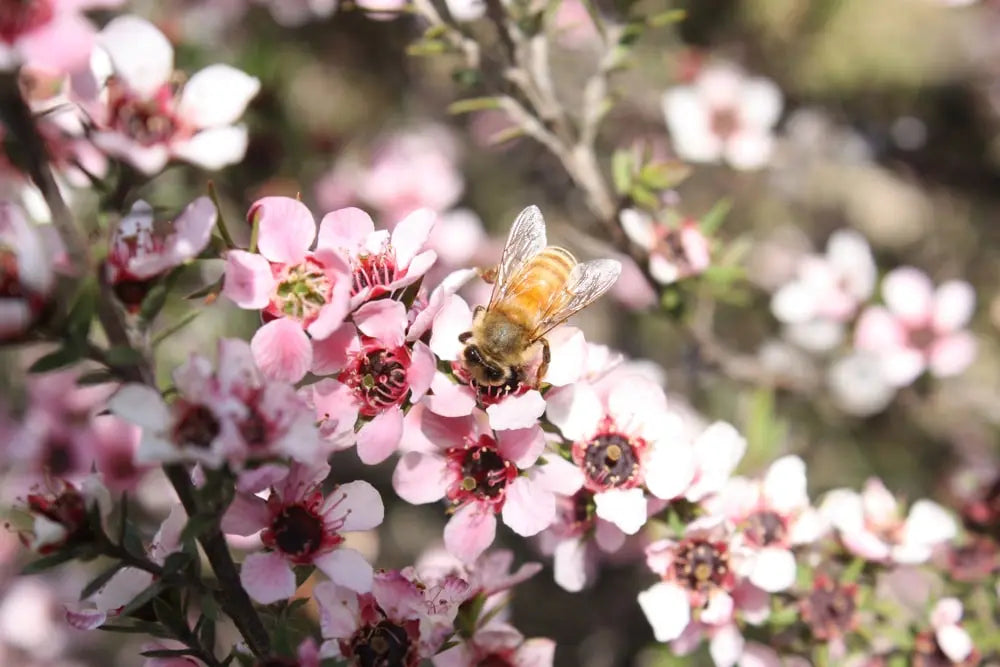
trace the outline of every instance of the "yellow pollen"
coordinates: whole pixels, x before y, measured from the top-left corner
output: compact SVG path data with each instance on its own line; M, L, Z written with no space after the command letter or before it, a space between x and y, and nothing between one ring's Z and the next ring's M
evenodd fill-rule
M606 451L606 455L607 459L613 462L617 462L622 456L622 451L620 446L616 445L610 445Z
M476 480L472 477L465 477L462 481L462 488L467 491L471 491L475 489L477 485Z
M712 571L712 566L708 563L700 563L695 566L694 571L695 578L702 581L707 580L711 577Z

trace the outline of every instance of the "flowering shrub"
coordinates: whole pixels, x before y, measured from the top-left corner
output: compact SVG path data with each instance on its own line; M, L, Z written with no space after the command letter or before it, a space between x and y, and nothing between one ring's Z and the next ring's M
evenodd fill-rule
M997 353L975 309L985 303L998 326L996 285L975 289L995 268L976 264L976 205L926 193L890 164L935 138L924 121L906 112L885 132L896 153L803 103L822 104L822 82L849 90L858 76L824 60L824 39L882 9L834 7L777 19L761 7L738 20L759 24L761 58L800 32L812 36L800 70L736 64L683 43L715 40L701 9L663 11L624 4L374 0L341 5L327 0L138 4L145 16L117 13L116 2L0 2L0 115L5 155L0 164L0 338L5 370L0 397L0 665L79 665L85 657L147 667L512 666L666 664L693 653L717 665L997 665L1000 493L995 456ZM990 16L994 9L900 0L914 16ZM921 240L946 208L960 244ZM996 85L981 94L983 114L997 115ZM470 144L442 109L469 117ZM521 209L505 244L492 237Z

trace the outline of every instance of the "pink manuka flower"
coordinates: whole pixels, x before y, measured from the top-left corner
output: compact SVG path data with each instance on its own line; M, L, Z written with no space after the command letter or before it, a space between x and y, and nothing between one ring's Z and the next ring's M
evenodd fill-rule
M10 70L24 62L65 73L70 73L86 65L94 44L95 30L82 13L87 10L121 5L122 0L33 0L29 2L5 3L0 18L0 69Z
M909 385L927 369L936 377L958 375L971 364L976 355L976 341L965 328L973 314L976 293L968 282L955 280L942 283L936 290L926 274L912 267L900 267L888 273L882 281L882 295L887 307L871 306L860 316L855 334L855 345L858 349L878 353L885 378L896 386Z
M95 144L110 155L122 158L147 175L159 172L171 158L178 158L207 169L215 170L240 161L246 151L247 133L245 126L233 125L260 88L259 80L227 65L214 64L196 73L181 86L174 68L174 53L169 41L154 25L139 17L127 15L115 18L106 25L99 35L100 57L94 58L94 81L78 85L77 93L97 126L90 135Z
M466 600L467 584L456 577L447 577L443 582L429 586L394 571L381 571L375 574L370 593L361 594L330 581L317 584L313 594L320 608L320 623L322 635L325 640L320 652L326 657L357 659L363 657L372 664L417 667L422 661L435 655L452 632L459 605Z
M648 269L653 278L660 283L666 285L699 274L710 266L710 242L694 219L685 219L676 227L654 222L647 214L632 208L621 211L620 218L622 229L631 241L648 253Z
M429 209L413 210L396 224L391 234L385 230L375 230L373 221L368 214L358 208L344 208L326 214L321 222L318 240L319 247L336 249L348 262L351 274L351 307L355 308L365 301L400 290L418 281L436 260L436 252L424 249L437 216Z
M127 384L110 399L109 406L112 412L142 427L142 438L135 458L138 463L166 462L192 460L214 468L227 464L239 467L248 460L266 460L286 456L308 463L321 463L325 458L325 451L314 424L313 411L288 383L266 379L255 365L247 342L235 339L220 339L217 370L213 370L211 363L201 355L194 355L172 374L178 395L169 406L158 391L146 385Z
M838 230L829 237L825 255L806 255L798 260L795 277L775 292L771 302L771 311L785 326L786 334L792 342L812 351L826 351L838 345L842 341L844 325L857 313L859 306L872 296L876 283L877 268L870 248L865 238L854 230Z
M516 571L511 571L514 561L514 555L511 550L499 549L483 553L473 562L465 562L444 549L434 548L422 554L413 568L419 579L427 583L444 583L448 577L457 577L467 583L466 599L471 599L479 595L491 600L495 598L506 598L506 591L537 574L542 568L542 564L535 562L523 563Z
M293 565L314 565L337 584L359 592L371 591L373 569L359 552L342 546L345 532L369 530L381 524L385 512L378 491L367 482L356 481L338 486L325 497L321 486L330 469L326 464L308 467L294 462L289 469L270 466L244 472L238 484L239 492L223 518L222 527L226 533L249 536L262 530L261 539L266 551L248 555L241 568L241 580L249 595L262 605L289 599L295 593L296 581ZM255 494L270 488L266 500Z
M25 335L38 319L42 316L55 283L55 276L50 257L46 251L40 231L27 220L20 206L8 201L0 201L0 341L13 340Z
M669 500L686 495L694 501L721 487L742 455L745 443L730 425L715 424L693 444L687 441L680 417L668 410L666 398L659 386L645 377L625 371L611 374L595 384L577 383L546 395L548 418L572 444L572 458L583 474L583 487L593 492L597 516L614 523L626 534L635 534L647 521L647 490L658 499Z
M678 638L692 620L711 626L724 626L732 620L735 606L733 596L737 586L737 579L733 569L731 536L717 517L707 517L689 524L683 538L679 540L662 540L647 547L647 564L662 580L638 595L638 602L653 629L657 641L664 642Z
M26 500L27 511L33 517L32 529L20 533L19 537L26 546L39 554L46 555L68 546L82 546L92 543L96 536L90 521L92 509L96 507L101 518L105 519L111 510L111 497L107 490L96 476L92 475L85 478L77 485L60 479L50 478L44 491L40 490L28 494Z
M546 638L537 638L527 639L515 628L507 623L495 619L477 628L473 634L456 645L434 656L431 660L434 667L465 667L469 665L502 665L512 667L552 667L556 645L553 640Z
M251 345L257 365L267 376L292 382L301 380L313 364L312 340L322 340L333 334L349 312L350 274L347 265L325 240L331 234L329 216L325 217L319 231L320 240L315 250L310 250L317 235L316 223L310 211L299 201L285 197L265 197L252 204L248 217L258 228L258 254L237 249L227 252L223 294L245 309L262 309L266 324L254 334Z
M782 107L782 94L773 82L764 78L750 78L733 66L726 64L715 64L703 68L697 75L693 84L673 87L664 94L662 104L675 151L683 159L695 162L718 162L724 159L733 168L748 170L761 168L770 160L774 142L772 130L779 118Z
M804 462L797 456L787 456L779 459L772 464L762 480L756 481L738 477L731 479L719 493L702 502L710 515L721 514L738 530L737 536L742 548L738 569L751 583L768 592L786 591L794 582L797 568L792 548L798 545L811 543L820 537L824 529L822 518L810 505L806 490L806 471Z
M940 651L952 665L978 665L980 656L969 634L960 624L963 614L963 606L960 600L953 597L938 600L931 612L930 619L933 630L933 641L922 641L920 636L917 640L917 653L926 646L924 652L932 656ZM925 635L926 639L931 639Z
M828 493L820 506L820 511L838 532L843 543L852 553L872 561L916 564L928 561L935 547L954 538L958 529L954 520L943 507L931 501L922 499L913 504L907 517L903 518L900 505L878 478L870 478L861 493L846 489L836 489Z
M408 452L400 459L393 476L393 488L405 500L416 505L447 498L454 511L444 531L444 542L449 551L466 562L474 561L493 543L496 531L496 514L501 514L503 521L520 536L531 536L546 528L555 517L555 491L577 484L572 466L563 466L556 458L536 466L545 446L544 434L539 427L492 432L484 412L477 410L471 415L452 418L437 415L420 404L411 409L407 416L402 445Z
M153 207L141 200L137 201L126 216L119 223L112 237L105 270L108 280L123 303L134 312L140 306L150 281L172 269L195 258L208 244L217 216L216 208L209 197L200 197L189 204L173 222L155 222Z

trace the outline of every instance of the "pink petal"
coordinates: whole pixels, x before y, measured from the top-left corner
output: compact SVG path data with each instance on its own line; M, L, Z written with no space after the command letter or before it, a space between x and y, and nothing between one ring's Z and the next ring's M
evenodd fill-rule
M461 269L453 272L444 278L438 286L432 291L427 304L415 317L407 335L407 340L416 340L422 337L431 326L440 309L449 302L451 295L477 275L473 269Z
M394 472L392 482L394 490L402 499L411 504L424 504L437 501L444 497L449 483L448 473L445 460L439 456L417 452L407 452L398 462Z
M96 629L106 622L108 616L107 612L84 608L78 609L72 609L67 607L65 610L65 617L68 624L75 629L83 631L88 631Z
M324 514L343 518L339 530L345 532L369 530L381 524L384 518L384 508L381 497L376 489L368 482L359 480L338 485L327 498L323 505Z
M297 382L303 378L312 364L312 344L309 338L298 323L288 318L281 318L267 323L257 331L251 340L251 349L258 367L269 379L293 383Z
M771 508L780 513L787 514L804 507L808 505L806 472L805 463L798 456L785 456L772 463L763 481L763 492Z
M539 482L547 489L555 493L568 496L575 494L583 486L584 477L580 467L558 456L546 457L544 465L539 465L533 468L531 472Z
M464 300L456 295L451 295L447 303L443 306L434 319L429 345L436 355L443 360L452 361L459 359L461 353L465 346L458 338L460 334L470 330L472 323L472 312Z
M348 207L328 213L324 216L320 224L317 246L322 248L343 249L354 255L363 245L367 237L374 232L374 224L370 216L365 212L355 207Z
M939 628L936 633L937 642L943 652L953 664L962 664L970 655L974 648L972 640L968 633L963 629L956 625L950 625L945 627Z
M432 210L424 208L414 211L396 225L391 235L391 244L395 251L397 266L409 266L411 261L426 243L438 216Z
M265 500L256 496L238 492L222 517L221 526L224 533L244 536L250 536L269 526L269 515Z
M403 432L403 413L399 406L393 406L376 415L369 423L361 428L357 435L357 450L360 460L367 465L375 465L387 459L397 448Z
M953 539L957 532L956 523L947 510L932 501L922 499L915 502L911 508L904 525L902 539L903 543L914 543L934 545Z
M225 278L222 293L243 309L262 309L267 306L276 286L269 262L263 256L240 250L231 250L226 253Z
M587 343L582 331L574 327L565 326L558 328L547 336L551 350L551 359L544 381L554 386L563 386L571 384L579 380L585 368Z
M263 552L249 555L244 561L241 567L240 578L244 588L251 598L261 604L268 604L289 599L296 591L295 576L291 568L279 552Z
M431 394L425 396L424 401L427 407L432 413L445 417L461 417L471 414L476 405L476 398L468 386L455 384L443 373L436 371L431 382Z
M932 610L930 617L931 625L937 629L952 625L958 624L962 618L963 614L963 606L959 599L952 597L943 598L937 602Z
M347 548L339 548L314 560L314 564L336 584L361 593L366 593L371 590L373 579L373 568L358 551Z
M17 42L17 47L28 64L57 72L69 73L87 66L90 55L95 43L95 30L89 22L81 16L71 13L57 13L47 25L23 35Z
M559 542L553 555L554 578L557 585L569 592L578 592L583 590L588 580L588 568L588 554L587 543L579 538L570 538Z
M709 600L707 606L703 609L699 620L704 623L715 625L720 625L731 621L733 616L734 602L730 594L720 589L717 589L709 595Z
M667 642L679 637L690 621L690 607L686 591L674 583L661 582L638 594L638 601L642 610L653 629L656 640L660 642Z
M473 563L494 541L496 530L496 518L492 511L482 507L476 503L468 503L457 510L445 526L443 537L445 545L449 552L466 563Z
M691 500L698 501L710 493L716 492L722 488L746 450L746 441L731 424L723 422L714 422L695 441L694 448L699 470L699 477L688 491L686 497Z
M545 440L544 433L540 427L533 426L528 428L504 430L497 433L498 445L498 451L505 459L513 461L519 468L525 469L533 465L544 450L545 446Z
M316 223L309 209L298 200L287 197L270 196L260 199L252 204L248 218L258 221L258 251L273 263L296 264L304 259L316 235Z
M555 496L535 480L527 476L519 476L506 489L507 495L502 510L502 518L504 523L520 536L528 537L537 534L552 524L556 516Z
M867 308L859 317L855 333L855 344L858 349L863 350L879 351L903 346L907 338L906 328L886 309L878 306Z
M327 378L307 388L307 393L311 388L311 400L316 412L324 437L349 431L353 432L358 415L358 404L354 397L353 389L331 378Z
M926 370L927 364L923 353L915 349L902 347L894 349L883 351L879 360L882 374L886 382L895 387L903 387L912 383Z
M932 283L925 273L913 267L903 266L890 271L883 280L882 287L883 299L891 312L910 325L922 325L930 321L933 315L934 301L934 292Z
M406 309L402 303L389 298L365 303L354 312L352 318L359 330L366 335L377 339L388 348L400 347L403 343L407 324Z
M754 565L749 577L752 583L763 590L772 593L786 590L794 584L796 573L796 563L793 553L785 549L774 547L765 547L759 551L754 559Z
M737 626L733 624L728 624L716 631L713 635L710 642L710 654L716 667L720 667L736 665L744 649L745 641Z
M193 125L200 128L214 127L232 124L241 116L250 100L256 95L260 88L259 80L233 67L223 64L213 64L193 74L183 87L178 114Z
M890 547L881 538L874 534L867 531L859 531L857 532L841 532L841 539L850 551L869 560L876 561L880 561L888 558L891 552Z
M584 383L577 383L548 392L546 398L548 419L559 428L563 435L569 440L584 440L594 434L600 421L604 415L604 408L592 385Z
M174 261L178 263L195 258L207 245L211 237L211 233L217 218L217 210L211 199L205 195L190 202L174 221L174 235L171 240L170 255Z
M933 345L930 352L929 366L932 373L938 377L948 377L960 374L970 366L975 359L977 352L977 345L976 340L968 331L960 331L938 339Z
M532 389L519 396L508 396L499 402L489 406L486 410L492 428L496 430L524 429L536 424L539 418L544 414L547 404L539 391Z
M358 597L355 591L337 585L332 582L325 581L315 585L314 596L320 608L320 624L323 637L342 638L349 638L358 628L361 621Z
M313 359L312 372L317 375L327 375L335 373L343 369L347 364L349 353L354 349L359 347L356 329L351 323L344 323L329 336L325 338L312 340L313 352Z
M413 344L410 367L407 372L407 382L410 388L410 402L415 403L421 399L429 389L433 380L436 369L436 359L428 346L419 340Z
M935 293L933 319L934 326L937 331L955 331L967 325L973 314L975 303L975 291L969 283L964 281L952 280L941 284Z
M167 83L173 72L173 50L167 38L150 22L133 15L125 15L114 18L103 29L98 38L99 44L108 54L114 66L115 74L142 97L148 99L163 85Z
M329 301L320 310L316 319L307 328L308 333L314 338L323 339L332 335L342 324L350 309L349 296L349 291L344 283L344 289L335 286Z

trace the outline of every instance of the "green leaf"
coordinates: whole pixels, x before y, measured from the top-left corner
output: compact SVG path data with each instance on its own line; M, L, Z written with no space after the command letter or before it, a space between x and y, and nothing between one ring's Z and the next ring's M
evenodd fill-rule
M711 236L719 229L732 208L732 202L727 198L723 198L716 203L699 221L699 226L702 232L707 236Z
M84 600L92 595L106 585L111 578L124 567L124 563L118 562L108 568L84 586L80 594L80 600Z
M165 560L163 566L163 570L164 576L172 575L182 571L191 563L192 559L191 555L182 551L169 554Z
M199 310L193 310L184 314L177 322L157 333L154 337L151 343L154 349L166 339L184 328L201 315L203 311Z
M97 286L93 280L86 280L77 292L76 299L67 315L67 336L69 340L82 343L87 340L97 305Z
M21 571L21 575L29 575L39 573L76 558L78 554L78 550L72 549L63 549L53 554L41 557L27 564Z
M129 634L146 634L154 637L163 638L170 638L171 634L160 623L146 621L132 620L131 625L104 624L97 629L110 632Z
M165 305L169 294L169 288L168 281L163 280L158 282L152 286L145 296L140 306L139 313L141 319L148 323L153 321Z
M203 617L202 621L202 626L198 635L201 644L210 650L214 649L216 641L216 626L215 621L207 620Z
M200 608L204 617L213 622L217 621L220 618L221 610L213 594L206 592L201 595L200 600Z
M423 56L436 55L444 53L448 50L448 45L442 40L433 38L429 39L425 38L413 43L407 47L407 54L411 56Z
M80 386L89 386L102 384L118 380L116 376L106 370L101 369L87 372L79 376L76 380L76 384Z
M224 281L224 276L213 282L186 295L184 298L190 300L205 298L211 295L220 293L222 289Z
M152 601L153 609L156 617L160 622L177 636L182 636L190 631L185 619L181 611L169 603L161 596L157 596Z
M477 97L475 98L468 98L454 102L447 107L447 113L455 115L486 110L497 109L501 107L498 99L494 97Z
M141 656L153 658L164 658L190 656L196 656L198 655L197 651L189 648L183 649L163 649L149 650L140 652Z
M682 9L675 9L653 14L646 18L646 24L654 28L658 28L662 27L683 21L686 17L686 11Z
M67 345L41 357L34 362L28 369L28 373L43 373L66 367L80 361L83 357L82 350L74 346L67 344Z
M612 156L612 174L615 191L619 194L627 194L631 188L633 168L632 156L629 151L622 149L617 149Z
M670 162L651 162L644 165L639 172L639 180L646 186L654 190L664 190L673 188L689 177L692 169L687 165L678 161Z
M180 541L184 542L196 539L216 524L217 518L213 516L202 514L198 514L189 518L180 536Z
M164 581L160 580L156 580L148 587L142 591L126 605L122 609L119 613L119 617L126 617L143 607L153 600L168 587Z
M105 359L110 366L114 368L120 368L132 366L142 363L143 359L142 355L135 349L125 345L121 345L110 348L105 354Z
M660 201L657 194L644 185L639 183L634 183L627 194L638 204L650 210L654 211L658 209L660 205Z

